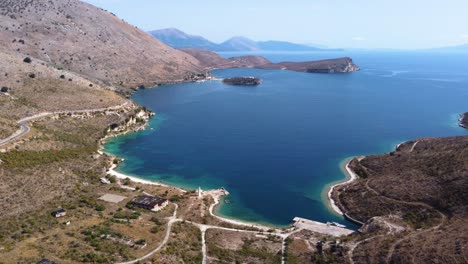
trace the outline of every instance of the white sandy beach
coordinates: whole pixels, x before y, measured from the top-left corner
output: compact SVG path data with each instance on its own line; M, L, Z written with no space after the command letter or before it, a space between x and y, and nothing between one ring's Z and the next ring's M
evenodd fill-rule
M357 179L357 175L350 169L349 165L352 160L351 158L346 164L344 167L346 172L347 180L343 182L338 183L331 186L327 194L330 205L333 210L337 213L341 215L345 215L344 214L339 208L336 204L332 197L332 193L334 189L336 187L351 183L352 182Z
M218 190L213 190L211 191L203 192L212 196L215 202L211 205L209 209L210 215L224 222L237 225L249 227L252 227L265 231L272 229L277 229L275 228L266 226L258 224L251 223L238 220L235 220L223 217L217 215L213 212L215 207L220 203L220 197L224 195Z
M220 190L212 190L208 191L203 191L203 195L211 195L215 202L210 206L209 211L212 216L224 222L242 226L251 227L257 228L261 230L266 231L270 229L274 229L274 228L257 224L245 222L242 221L225 218L217 215L213 212L215 207L220 203L220 197L224 195ZM173 188L177 189L183 192L186 192L186 190L172 186L153 181L146 180L136 177L124 174L119 172L115 170L117 166L116 164L112 164L108 171L108 174L112 175L119 179L124 179L128 178L133 182L151 185L161 186Z
M138 183L140 183L150 185L160 186L174 188L179 190L182 192L186 192L186 190L172 186L171 186L157 182L148 180L146 180L136 177L124 174L119 172L115 170L117 166L116 164L112 164L112 166L108 169L107 173L110 175L114 176L119 179L124 179L128 178L132 181Z

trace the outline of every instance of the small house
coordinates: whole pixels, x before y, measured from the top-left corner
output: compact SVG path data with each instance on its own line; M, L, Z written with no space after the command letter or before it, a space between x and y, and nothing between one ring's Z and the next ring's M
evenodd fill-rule
M66 211L63 209L58 209L56 210L51 213L52 215L53 216L57 218L62 217L66 215Z
M56 264L48 259L43 259L39 261L38 260L37 264Z
M163 198L152 196L147 195L143 195L135 198L131 201L131 204L137 207L142 208L153 211L158 211L162 209L166 206L168 205L168 200Z

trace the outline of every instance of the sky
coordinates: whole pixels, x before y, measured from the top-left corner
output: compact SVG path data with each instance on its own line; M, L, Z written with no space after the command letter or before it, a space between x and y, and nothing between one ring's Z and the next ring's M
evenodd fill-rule
M338 48L371 48L416 49L458 45L468 43L468 0L288 0L237 0L233 1L209 0L85 0L85 1L110 11L132 24L146 31L165 28L177 28L192 35L200 35L214 42L222 42L233 36L243 36L256 40L280 40L308 44L316 44Z

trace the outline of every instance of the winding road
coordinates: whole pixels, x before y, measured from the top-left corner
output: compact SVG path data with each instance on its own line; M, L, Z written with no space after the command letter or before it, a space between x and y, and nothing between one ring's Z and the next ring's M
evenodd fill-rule
M13 142L21 138L30 132L30 128L27 124L28 122L45 117L50 116L57 114L68 114L66 113L76 114L91 113L108 111L121 109L129 104L129 100L123 103L123 104L115 106L104 108L93 109L75 110L65 111L45 112L41 113L28 117L22 119L17 122L21 129L19 130L9 137L0 141L0 146L2 146Z
M283 233L277 229L275 232L261 231L246 230L234 228L230 228L219 226L202 224L180 218L177 218L177 213L178 205L174 203L175 209L173 215L167 219L169 219L165 236L162 242L158 246L158 247L141 257L130 261L118 263L119 264L133 264L138 263L147 259L151 257L156 253L162 249L167 243L169 239L171 233L172 225L178 222L183 222L191 224L200 229L201 233L202 243L202 264L206 264L208 260L206 242L206 231L209 229L215 229L229 231L240 232L261 235L273 235L282 238L281 259L281 263L284 264L285 263L286 247L286 239L293 234L303 230L301 229L294 230L288 233Z
M180 219L175 218L177 215L178 205L174 203L175 207L174 212L172 217L169 218L169 220L166 232L164 239L160 245L155 249L143 256L137 259L131 261L118 263L119 264L132 264L137 263L146 259L150 257L160 250L161 250L164 245L168 242L171 232L172 225L177 222L180 222L184 220Z

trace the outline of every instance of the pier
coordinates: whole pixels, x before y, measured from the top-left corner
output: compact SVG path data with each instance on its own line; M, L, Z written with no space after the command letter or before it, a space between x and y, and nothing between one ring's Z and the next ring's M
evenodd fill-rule
M349 235L355 232L354 230L349 229L336 226L319 222L299 217L295 217L293 220L294 222L293 226L299 229L302 229L311 231L323 234L325 234L338 237L340 236Z

